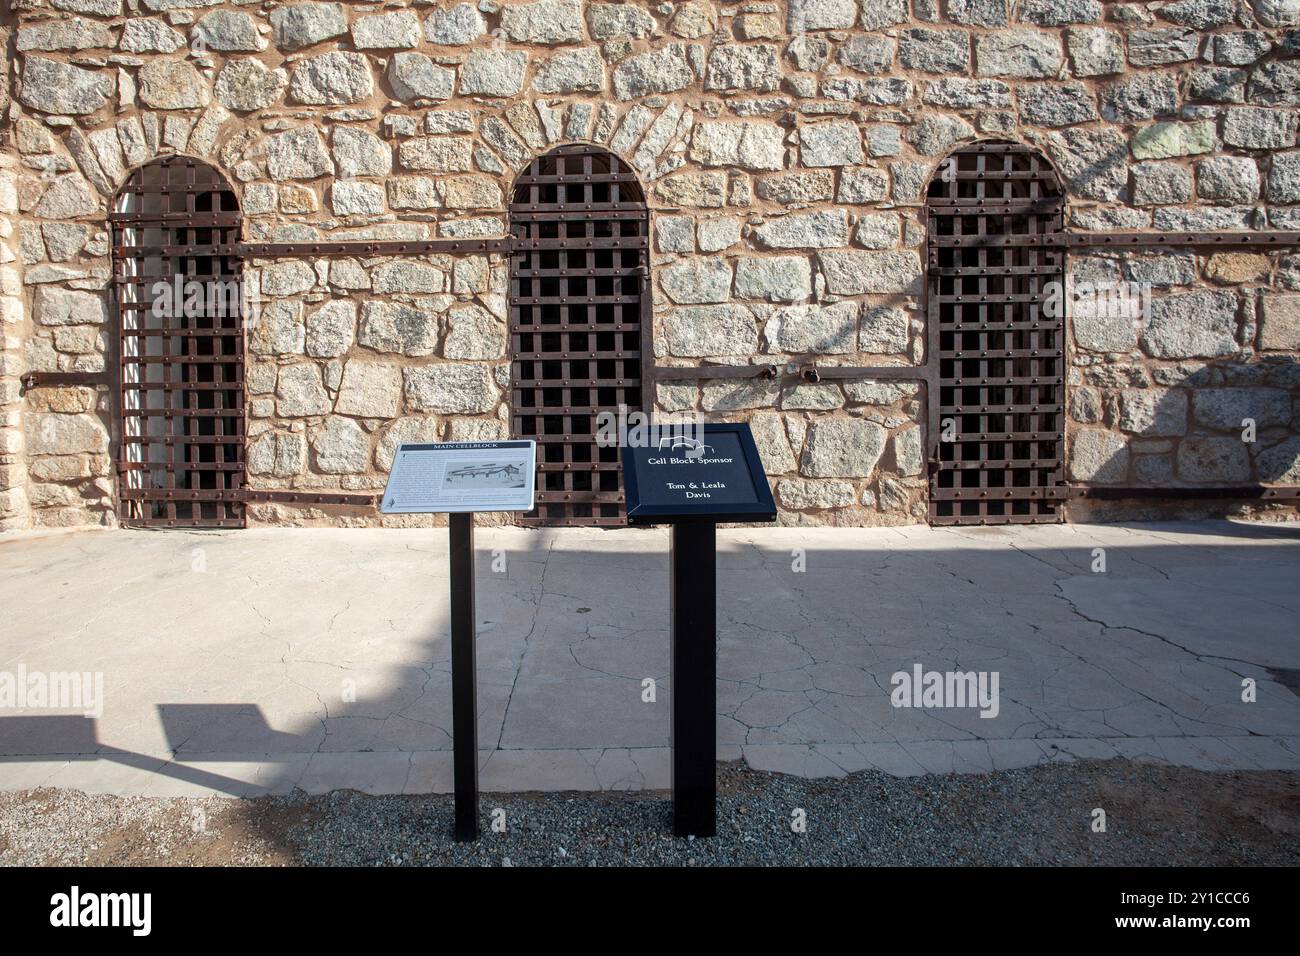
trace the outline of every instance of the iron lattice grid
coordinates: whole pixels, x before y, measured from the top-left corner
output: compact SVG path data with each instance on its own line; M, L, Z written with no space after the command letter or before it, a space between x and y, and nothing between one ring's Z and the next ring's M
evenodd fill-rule
M594 146L563 146L533 160L517 180L509 210L513 241L510 260L511 430L514 437L538 441L537 508L520 519L527 525L622 525L627 522L618 447L602 447L595 442L598 413L643 410L643 361L649 352L648 213L636 174L618 158Z
M938 451L931 465L929 516L932 525L1000 524L1061 522L1063 500L1065 315L1048 315L1049 283L1064 283L1065 248L1001 238L1054 235L1063 231L1063 197L1056 175L1046 161L1027 148L1009 143L978 143L955 152L930 185L927 197L928 234L927 311L931 345L938 362L938 396L931 447Z
M241 297L238 292L240 219L235 193L215 169L189 157L173 156L157 159L134 172L123 186L110 219L113 237L114 277L120 316L119 357L119 520L129 526L236 528L246 526L244 503L238 498L245 476L244 348ZM199 283L205 291L197 300L172 301L172 308L155 309L156 283L174 284Z

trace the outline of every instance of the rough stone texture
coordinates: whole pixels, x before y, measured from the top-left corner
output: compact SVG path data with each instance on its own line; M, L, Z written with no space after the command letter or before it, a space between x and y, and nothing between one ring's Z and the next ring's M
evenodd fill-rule
M367 58L360 54L342 51L334 51L301 61L294 69L290 79L288 95L295 102L311 105L339 105L355 103L370 97L374 90L373 77Z
M305 323L305 353L314 357L337 357L346 354L353 344L355 337L357 310L355 304L347 301L333 301L326 304L308 316Z
M1251 466L1247 447L1239 438L1193 437L1180 442L1177 453L1176 472L1179 479L1189 482L1205 482L1226 483L1247 481L1251 474Z
M1240 107L1229 109L1225 112L1222 129L1224 144L1250 149L1278 149L1291 148L1296 145L1297 119L1296 109L1285 110L1257 107Z
M1244 157L1219 156L1203 160L1196 164L1197 195L1203 199L1233 203L1247 203L1255 201L1259 197L1260 179L1258 166L1252 159Z
M926 360L924 195L952 149L974 140L1006 139L1041 151L1063 182L1067 229L1204 231L1300 228L1299 11L1292 0L1178 0L1152 6L1077 0L810 0L732 5L696 0L667 5L559 0L368 5L292 2L269 6L201 0L60 0L12 8L10 132L0 165L0 477L0 527L112 522L112 467L26 449L34 413L85 420L114 435L113 411L86 389L20 389L22 370L95 371L112 367L111 238L103 218L122 180L157 154L175 152L209 160L233 187L246 241L295 244L302 252L247 261L249 451L254 486L372 490L381 485L398 437L501 436L510 418L510 257L484 248L314 255L308 243L492 239L512 231L512 184L531 159L562 143L597 142L626 162L650 211L648 347L659 365L774 363L775 378L676 381L658 388L659 407L753 420L787 521L809 524L924 520L924 391L915 380L859 378L803 381L785 369L820 360L856 366L921 366ZM1073 301L1065 359L1068 465L1117 484L1195 481L1193 471L1239 473L1240 455L1220 462L1190 440L1237 437L1225 424L1245 406L1270 424L1245 456L1250 481L1295 470L1283 457L1297 435L1300 257L1294 249L1168 249L1073 251L1075 281L1134 284L1150 296L1122 315ZM863 474L794 477L818 446L824 458L837 421L883 431L875 459ZM257 506L254 520L379 521L375 515Z
M1234 293L1206 291L1160 297L1152 303L1150 322L1142 335L1143 346L1154 358L1190 358L1230 355L1236 348L1235 334L1238 303Z
M214 94L218 102L231 109L243 112L248 112L269 107L280 100L288 86L288 74L283 68L270 69L257 58L231 60L221 71L214 88Z
M1061 174L1079 195L1102 201L1116 200L1127 181L1127 160L1129 144L1124 136L1115 130L1072 129L1052 134L1049 140L1049 151Z
M903 309L887 306L868 307L863 310L859 331L859 348L864 352L874 354L890 354L901 353L907 348L909 323L907 314Z
M1190 169L1175 163L1155 162L1144 162L1131 166L1132 183L1131 200L1137 206L1185 203L1191 199L1192 189L1192 173Z
M412 356L426 356L435 353L441 330L441 324L437 316L401 303L381 302L367 302L362 306L359 343L378 352L386 352Z
M344 367L335 410L340 414L369 418L387 419L395 416L401 411L401 370L392 363L355 359L348 360Z
M980 36L975 39L977 74L983 76L1029 78L1055 77L1061 66L1062 58L1059 39L1048 34L1024 31L1008 31Z
M113 81L109 76L57 61L35 56L26 56L24 61L19 98L27 106L46 113L79 115L91 113L104 106L114 87Z
M843 246L848 243L848 216L845 210L837 210L791 215L769 221L755 231L755 239L762 247L778 249L807 248L830 248Z
M522 89L524 73L527 62L527 53L515 50L476 50L471 52L464 65L460 68L459 93L465 96L507 97L515 95Z
M613 72L613 85L615 96L621 100L630 100L649 95L674 92L686 88L695 80L695 73L688 61L686 49L683 45L671 45L661 50L631 57L619 64Z
M1216 144L1214 125L1209 122L1181 123L1177 122L1161 122L1141 129L1134 136L1132 142L1133 156L1138 159L1155 159L1186 156L1211 152Z
M780 128L769 124L731 123L714 122L696 124L691 140L690 157L704 166L737 166L754 170L774 170L782 168L784 161L783 134Z
M599 92L606 88L604 61L596 49L581 49L557 53L539 67L532 83L533 89L543 93L566 94L581 92Z
M209 13L200 18L191 32L191 46L197 50L229 52L255 52L266 48L266 42L259 33L256 22L250 15L242 12L222 10Z
M366 470L370 459L370 444L366 434L356 422L349 418L331 416L314 432L311 443L317 469L324 474L355 474Z
M730 299L733 270L730 263L720 257L687 259L666 267L661 272L659 282L666 296L674 303L687 304L721 303Z
M915 28L903 31L899 40L899 62L909 68L931 73L966 73L970 64L970 35L964 30L936 30L924 28Z
M405 394L408 408L413 411L430 411L446 414L474 414L489 411L497 404L499 393L488 367L478 363L444 363L406 369L404 374Z
M813 424L809 430L806 447L800 463L800 473L810 477L870 477L885 450L886 431L876 422L847 419L822 419Z
M578 0L539 0L533 3L505 5L501 11L501 29L509 40L519 43L554 44L579 42L585 38L581 6Z
M430 99L443 100L450 98L454 91L455 74L453 70L437 65L427 55L411 52L397 52L390 58L387 77L395 95L405 102Z
M160 60L146 63L137 74L140 99L145 105L164 110L188 109L206 106L211 97L210 87L196 68L188 62L171 60Z
M823 252L818 254L818 261L831 292L842 295L858 295L866 293L919 293L921 274L920 260L913 252L868 252L848 251L843 252Z
M1123 437L1115 433L1095 428L1083 428L1075 431L1070 446L1069 472L1071 479L1099 484L1114 484L1122 482L1127 475L1130 451L1127 443Z
M766 329L766 335L773 351L793 353L842 354L854 351L857 329L858 305L850 301L828 306L794 306L778 309L773 315Z
M327 3L314 2L286 4L271 11L270 18L274 41L277 47L287 51L299 50L347 34L348 27L343 5L339 3Z
M1260 348L1268 350L1280 350L1293 351L1300 350L1300 295L1267 295L1263 297L1261 310L1262 316L1260 331Z
M675 310L669 317L666 326L668 348L671 354L684 357L694 357L732 355L750 355L757 351L758 341L757 326L752 312L747 307L736 305L707 305L686 307Z
M378 15L357 18L352 25L351 30L354 46L359 50L385 50L413 48L419 44L421 37L421 30L418 18L413 11L400 10Z

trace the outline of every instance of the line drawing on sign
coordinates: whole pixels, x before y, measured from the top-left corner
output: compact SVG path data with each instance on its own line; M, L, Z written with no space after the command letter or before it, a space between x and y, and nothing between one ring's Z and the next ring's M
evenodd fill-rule
M445 472L443 485L446 490L462 490L467 488L490 489L521 488L525 486L524 462L520 458L508 461L494 460L481 460L468 462L449 469Z

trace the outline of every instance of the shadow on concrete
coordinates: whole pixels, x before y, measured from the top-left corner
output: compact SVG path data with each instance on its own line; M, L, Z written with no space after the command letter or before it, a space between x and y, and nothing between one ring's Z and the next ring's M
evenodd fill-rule
M353 717L374 721L375 712L399 713L411 700L397 691L446 674L448 623L439 618L426 633L421 660L391 676L388 700L368 700L364 714L330 704L326 721L311 720L291 729L271 726L258 703L156 703L156 711L172 755L168 761L99 740L97 721L80 716L23 714L0 718L0 763L36 758L53 762L103 761L234 796L287 792L302 775L302 756L329 755L330 724ZM854 600L819 612L815 624L804 620L805 636L817 636L813 628L855 636L864 654L884 645L914 657L934 646L924 641L937 628L947 628L952 644L979 645L987 622L972 616L954 586L985 594L1026 586L1015 578L1026 557L1050 564L1084 589L1097 583L1087 570L1094 542L1083 537L1075 548L1034 548L1029 545L985 553L964 561L955 581L953 567L960 549L937 550L918 547L828 548L815 559L829 576L800 579L790 597L816 610L818 589L855 587ZM790 564L788 550L764 547L758 542L719 541L719 665L749 636L762 637L788 624L766 619L761 608L752 605L757 568L770 569ZM1217 562L1248 561L1252 572L1242 570L1241 600L1248 603L1250 588L1280 588L1281 577L1300 566L1298 527L1220 523L1198 526L1179 522L1136 527L1271 543L1244 549L1207 544L1221 555L1192 559L1184 550L1174 565L1194 559L1199 573L1213 574ZM563 591L545 587L536 593L539 617L545 602L558 602L574 613L574 632L581 632L587 611L611 603L601 584L612 579L653 577L649 564L662 564L662 593L667 591L667 553L634 551L556 551L550 561L582 561L589 572L567 576ZM1245 660L1283 671L1300 667L1300 642L1295 642L1295 608L1285 607L1251 618L1232 611L1244 655L1266 645L1277 660ZM1146 568L1144 575L1109 584L1136 588L1123 613L1141 614L1144 602L1159 598L1170 546L1109 547L1111 568ZM493 555L481 546L478 553L479 623L496 617L495 607L508 598L507 580L490 572ZM587 732L599 732L613 714L573 695L560 703ZM1165 628L1192 628L1212 610L1180 603L1157 611L1175 616ZM255 782L221 773L221 763L248 763L248 754L258 754L263 767ZM645 627L668 632L667 600L638 610ZM529 635L488 628L479 633L480 647L503 641L527 641ZM932 608L898 601L899 586L910 579L915 593L934 595ZM1006 528L960 529L953 541L1011 533ZM450 763L449 744L431 723L426 730ZM411 755L400 748L368 755L398 763ZM547 534L538 534L520 554L547 551ZM1231 600L1235 585L1226 572L1216 600ZM431 692L450 713L449 680ZM440 551L415 547L424 563L444 561ZM1072 736L1070 727L1043 730L1043 736ZM672 689L663 682L660 701L666 714ZM498 737L480 727L480 742L490 744ZM1105 624L1120 630L1142 631L1130 623ZM1242 659L1225 652L1209 655L1232 661ZM328 583L314 585L327 601Z

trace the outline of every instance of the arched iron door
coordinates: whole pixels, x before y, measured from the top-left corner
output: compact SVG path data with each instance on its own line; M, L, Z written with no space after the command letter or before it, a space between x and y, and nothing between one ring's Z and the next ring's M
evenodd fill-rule
M934 524L994 524L1059 522L1063 497L1065 328L1064 309L1048 309L1048 301L1063 302L1064 271L1064 249L1041 241L1063 230L1063 196L1056 174L1045 159L1026 147L1006 142L984 142L957 149L939 168L927 193L929 239L927 279L929 342L939 366L937 421L933 423L929 520Z
M202 527L244 527L244 504L235 495L245 485L244 341L242 323L241 264L235 245L240 239L240 217L236 195L220 173L201 161L180 155L156 159L133 172L119 193L110 216L113 240L114 275L119 309L120 387L119 520L127 526Z
M596 444L597 416L602 412L640 412L644 406L642 363L649 356L648 213L636 174L616 156L590 145L563 146L533 160L516 182L509 211L513 244L510 277L510 333L512 348L511 417L513 437L534 439L538 442L537 508L521 520L532 525L619 525L627 523L618 449Z

